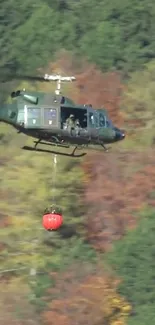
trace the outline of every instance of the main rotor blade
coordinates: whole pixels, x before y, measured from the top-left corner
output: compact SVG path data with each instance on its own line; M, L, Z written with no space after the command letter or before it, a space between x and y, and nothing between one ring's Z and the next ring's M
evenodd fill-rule
M77 79L73 76L64 76L64 77L60 75L55 74L51 75L46 74L43 76L38 76L24 75L20 75L15 73L11 73L11 74L3 71L3 73L0 72L0 82L4 83L7 82L15 80L24 80L37 81L42 82L59 81L61 82L66 81L73 81Z
M9 82L15 80L27 80L34 81L45 82L49 82L50 80L45 78L44 76L36 76L24 75L12 74L11 72L11 74L6 71L6 73L4 72L3 71L2 74L0 70L0 82L3 83Z
M24 75L22 76L18 75L14 77L15 79L26 80L39 81L43 82L47 82L50 80L43 78L45 77L37 76L28 76Z

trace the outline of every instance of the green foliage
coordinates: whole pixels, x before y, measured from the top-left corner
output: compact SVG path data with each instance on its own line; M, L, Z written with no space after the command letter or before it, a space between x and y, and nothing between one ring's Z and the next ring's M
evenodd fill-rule
M3 135L0 144L1 159L0 172L0 207L1 213L5 214L9 216L9 225L0 229L0 247L2 247L0 258L0 276L9 277L15 276L24 281L29 285L30 289L28 296L29 301L34 304L36 309L39 313L46 307L47 301L44 300L44 296L48 290L55 284L49 273L54 272L61 272L66 271L68 267L78 262L79 268L81 264L89 262L90 267L96 264L97 258L95 251L88 244L84 242L84 227L83 223L84 207L81 199L83 194L83 188L82 183L83 177L83 173L79 165L80 160L64 158L57 155L57 165L54 164L54 155L33 154L30 152L21 151L20 147L26 143L30 143L31 140L23 135L19 135L11 128L2 124L1 131ZM55 204L61 208L64 220L64 224L58 232L46 232L42 226L42 215L46 207L50 206L51 204Z
M49 288L55 287L55 281L53 276L52 278L52 272L57 272L62 273L68 270L72 265L76 265L80 268L81 263L84 263L88 265L90 269L95 268L97 261L97 256L94 250L88 245L84 243L82 239L72 238L62 242L60 248L53 251L52 255L46 264L46 268L43 274L38 274L34 279L29 277L29 283L33 293L31 300L40 310L40 303L44 309L45 305L42 299L46 295L48 287ZM49 296L49 299L52 294L52 290Z
M0 15L1 19L0 34L0 42L1 48L0 59L0 67L4 68L2 69L4 70L2 71L7 73L9 69L8 64L11 64L11 68L18 68L18 64L16 58L16 52L14 56L14 52L15 47L14 43L14 40L17 39L18 35L16 35L16 32L20 26L22 26L30 17L35 12L35 8L36 4L40 5L38 1L32 3L30 0L27 1L22 4L19 0L15 1L4 1L2 0L1 3Z
M24 319L25 324L32 324L37 325L41 324L40 320L38 316L38 312L37 314L34 307L31 303L30 304L27 298L30 294L30 291L26 283L24 283L21 279L17 278L15 280L15 278L5 282L1 281L0 303L1 313L1 320L3 324L7 324L11 323L18 324L22 323Z
M83 190L82 185L83 174L79 166L79 160L71 160L57 155L57 164L54 163L54 155L33 154L29 152L22 151L20 148L25 141L30 142L32 140L22 135L17 135L15 131L8 127L2 124L2 137L0 147L1 156L0 175L0 181L1 185L0 194L0 208L2 212L10 217L10 226L0 229L0 243L5 246L1 253L1 269L0 271L19 268L17 273L27 277L32 269L45 272L53 266L60 270L66 263L70 263L74 257L80 258L82 249L88 250L82 247L84 230L83 221L84 207L81 199ZM64 223L59 232L53 232L49 233L44 230L42 226L42 216L45 209L52 204L55 204L61 208L64 220Z
M143 70L137 71L132 74L127 84L127 88L123 96L122 101L122 109L126 115L128 123L127 127L131 127L134 132L134 138L131 136L128 141L135 140L133 141L139 145L137 146L148 146L154 144L155 134L155 107L154 109L155 95L154 91L155 85L155 59L153 61L146 65ZM136 121L138 123L138 127L134 126Z
M11 80L15 73L24 74L28 73L35 74L38 68L45 66L63 49L69 50L71 55L84 56L104 70L119 69L126 73L132 72L122 106L128 117L140 120L145 120L145 131L130 140L129 146L133 149L133 144L149 145L153 143L154 137L155 118L154 103L154 87L155 47L154 31L155 27L155 8L153 0L124 0L106 1L108 0L59 1L39 0L22 2L18 0L2 0L0 12L1 23L0 28L0 81ZM17 278L24 280L30 285L29 300L34 303L42 310L46 304L43 298L48 288L54 286L54 281L49 272L62 272L66 270L77 262L78 268L85 262L92 266L96 265L97 257L95 252L84 240L85 229L84 222L85 208L81 199L83 192L83 174L79 165L79 160L71 160L58 156L56 170L52 156L21 151L20 147L32 141L23 135L18 135L9 127L1 124L0 133L0 211L9 216L9 226L0 228L0 275L12 269L18 269L15 273ZM154 273L155 264L154 259L154 212L147 211L137 229L129 233L125 239L116 245L113 252L108 258L123 280L119 289L121 293L127 297L133 307L133 314L129 320L129 324L144 325L148 322L153 325L155 319L154 302L155 302ZM46 232L42 227L42 216L44 209L54 203L62 209L64 223L59 232ZM13 81L1 86L0 102L4 101L12 88L16 88L18 83ZM28 83L22 83L20 87L27 87ZM145 69L139 70L145 63ZM39 85L33 84L32 88ZM127 142L121 144L127 146Z
M130 318L129 324L139 324L144 325L149 322L153 324L155 320L155 312L153 307L155 302L155 292L154 277L155 261L154 257L155 247L154 235L155 231L155 223L154 219L155 211L153 210L149 211L148 209L143 212L142 220L136 229L128 234L123 240L116 244L116 247L114 247L113 252L109 255L108 259L113 267L122 278L122 282L119 288L119 292L126 297L133 307L133 314Z
M101 69L109 69L113 68L122 69L127 72L135 69L154 58L155 48L154 32L155 20L155 12L153 0L144 0L139 2L138 0L126 1L115 0L107 1L100 0L66 1L33 1L27 0L23 3L13 0L11 2L2 0L0 14L1 19L0 36L1 52L0 57L1 61L0 66L2 69L0 78L13 72L34 72L36 68L46 65L54 56L56 52L62 49L70 50L80 56L84 55L90 60L99 65Z

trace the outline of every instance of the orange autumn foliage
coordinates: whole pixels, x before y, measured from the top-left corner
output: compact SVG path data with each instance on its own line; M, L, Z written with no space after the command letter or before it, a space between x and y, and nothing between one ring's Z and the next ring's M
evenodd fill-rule
M84 103L88 104L90 103L96 108L106 108L108 112L109 116L117 125L121 126L123 122L123 116L120 111L120 107L121 95L123 90L123 86L121 80L121 75L115 72L109 73L104 74L100 71L93 65L88 68L90 69L83 72L82 74L78 75L76 88L77 87L78 91L76 94L76 101L82 104Z
M11 223L11 217L8 216L2 213L0 213L0 228L8 227Z
M152 194L154 191L155 176L154 159L155 152L151 150L146 152L140 153L134 153L130 152L122 153L111 152L107 154L97 154L88 156L83 163L83 168L86 176L84 201L88 208L87 209L86 223L87 233L86 237L95 248L104 251L110 249L112 242L121 238L126 232L127 228L131 228L135 226L138 221L134 214L138 212L147 204L155 206L155 198Z
M73 271L69 270L61 278L59 274L56 278L56 282L55 289L51 289L50 293L54 298L48 305L48 310L43 313L43 320L45 324L52 325L56 324L61 325L70 325L74 324L79 325L102 325L106 324L113 325L118 321L120 321L122 325L126 324L125 320L131 311L131 307L125 300L116 293L116 290L118 283L112 276L106 274L101 268L93 273L89 270L89 274L85 274L84 265L82 265L82 269L80 271L81 265L76 265Z
M124 91L124 87L121 74L119 72L103 73L93 64L91 64L86 61L79 60L72 55L65 51L63 51L57 58L55 62L50 64L46 70L49 74L52 73L56 73L64 75L74 75L76 78L76 82L73 82L68 88L66 95L73 99L76 103L83 104L92 104L96 108L107 108L110 117L118 126L122 125L124 118L122 112L120 112L120 105L122 93Z

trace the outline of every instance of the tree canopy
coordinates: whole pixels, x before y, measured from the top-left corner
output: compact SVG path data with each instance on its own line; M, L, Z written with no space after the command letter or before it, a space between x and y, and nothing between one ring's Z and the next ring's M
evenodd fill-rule
M52 1L45 0L33 1L27 0L23 3L13 0L2 1L1 0L0 18L1 16L0 36L1 42L0 65L4 72L13 69L17 72L29 72L45 65L54 57L56 53L62 49L70 50L71 52L80 56L84 56L89 60L97 64L101 70L119 69L126 72L135 70L145 63L155 57L155 42L154 38L155 16L154 0L141 0L124 1L116 0L109 1L93 0L74 1L66 0Z
M154 217L154 210L148 211L143 214L142 219L137 229L128 234L125 239L121 242L117 244L113 252L109 258L111 261L115 270L122 276L122 282L120 286L119 292L127 297L133 307L133 315L128 323L131 324L144 325L149 322L152 323L155 319L155 313L153 308L155 300L154 279L154 232L155 228Z
M21 324L25 325L34 324L73 324L82 325L87 323L91 325L139 325L154 324L155 317L154 306L155 299L154 290L154 209L150 211L150 207L154 207L155 194L154 189L155 178L154 159L155 155L154 144L154 96L155 40L154 36L155 24L155 8L153 0L110 0L83 0L79 1L65 0L27 0L23 2L16 0L1 0L0 15L0 84L1 88L0 101L9 100L8 95L12 88L35 88L46 92L55 90L53 85L14 81L15 74L32 74L58 72L77 75L77 82L73 85L64 87L66 93L77 102L84 104L89 102L98 107L106 107L113 122L120 127L126 127L127 135L125 142L114 146L107 156L100 152L93 151L83 159L75 160L59 157L55 176L53 170L53 158L39 153L25 152L20 149L25 143L30 145L31 139L17 133L9 126L0 124L0 278L1 282L0 307L2 311L0 319L4 323ZM47 232L43 230L41 220L44 209L52 203L57 203L63 210L64 223L59 232ZM110 248L114 247L112 253L108 256Z

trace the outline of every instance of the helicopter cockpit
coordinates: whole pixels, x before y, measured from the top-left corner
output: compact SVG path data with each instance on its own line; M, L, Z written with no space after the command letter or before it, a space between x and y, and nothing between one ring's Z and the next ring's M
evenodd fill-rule
M94 128L109 127L113 128L114 127L110 119L109 119L106 111L98 110L91 109L89 106L89 112L85 111L85 113L82 109L81 112L83 111L83 116L81 120L86 121L87 119L87 123L86 124L81 122L81 124L83 128L87 127ZM85 119L83 119L84 115L85 116ZM77 115L80 116L80 114ZM75 112L75 109L74 110Z
M92 127L96 128L105 127L109 127L113 128L113 125L110 119L108 118L107 113L103 112L105 111L97 110L93 111L95 112L89 112L89 126Z
M98 127L98 115L96 111L92 112L89 112L88 121L88 123L89 127L94 128Z
M113 128L114 127L112 122L109 118L107 114L108 113L106 113L101 110L99 112L99 127L109 127Z

